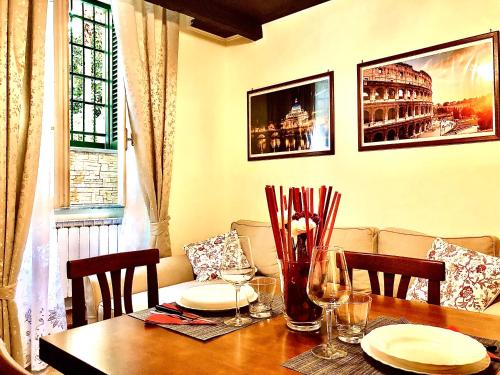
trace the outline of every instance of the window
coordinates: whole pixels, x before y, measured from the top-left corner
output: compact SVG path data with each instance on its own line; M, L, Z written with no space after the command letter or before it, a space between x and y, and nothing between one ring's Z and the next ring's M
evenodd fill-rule
M117 49L116 36L113 29L110 5L96 0L70 0L70 62L70 145L76 147L111 149L117 149Z
M69 80L69 157L68 161L69 175L69 196L64 206L102 206L117 205L119 201L118 150L118 60L116 35L113 26L110 0L68 0L69 12L69 38L68 53L69 59L67 76Z

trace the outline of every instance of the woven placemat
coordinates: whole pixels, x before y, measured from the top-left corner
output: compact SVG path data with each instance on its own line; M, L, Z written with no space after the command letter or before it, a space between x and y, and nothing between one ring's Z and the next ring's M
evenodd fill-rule
M327 374L350 375L354 374L375 375L412 374L409 372L399 370L383 364L373 359L364 353L360 346L344 343L337 339L335 343L339 348L344 350L348 353L346 357L334 360L326 360L315 357L310 350L305 352L289 360L281 365L285 367L307 375L320 375ZM367 332L379 327L392 324L404 324L410 322L404 318L396 319L384 316L380 316L369 322L367 326ZM492 363L489 368L479 374L496 374L500 368L499 363ZM496 345L499 349L500 341L474 337L483 344L488 345Z
M234 310L218 315L213 313L202 315L203 316L218 323L215 325L180 325L158 324L158 326L167 329L177 332L202 341L206 341L216 337L224 335L246 327L262 320L263 319L254 318L250 317L251 322L241 327L231 327L224 324L224 320L234 316ZM282 299L279 297L275 297L272 304L272 317L281 314L283 309ZM145 321L146 319L155 308L148 309L128 314L130 316L140 320Z

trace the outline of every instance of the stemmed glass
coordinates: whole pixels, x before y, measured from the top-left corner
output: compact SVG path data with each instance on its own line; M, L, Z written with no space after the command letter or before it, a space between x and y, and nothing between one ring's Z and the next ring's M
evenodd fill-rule
M325 308L326 312L327 342L312 349L312 353L316 356L325 359L334 359L344 357L348 354L333 344L332 326L333 316L335 309L343 303L347 302L352 289L346 264L345 256L342 248L334 246L330 247L318 246L313 249L307 287L308 297L317 305Z
M239 295L241 287L252 279L255 274L255 269L253 261L250 241L249 237L243 236L228 236L225 240L222 255L222 259L220 269L221 278L225 281L233 285L236 291L235 316L223 322L229 326L242 326L251 322L250 318L241 316L239 306Z

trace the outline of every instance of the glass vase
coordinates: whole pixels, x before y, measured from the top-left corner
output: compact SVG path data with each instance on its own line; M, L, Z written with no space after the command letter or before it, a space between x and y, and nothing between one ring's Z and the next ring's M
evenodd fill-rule
M306 289L310 264L310 261L305 259L300 261L290 261L284 262L278 260L280 272L280 279L284 308L283 312L288 328L297 331L313 331L318 330L321 326L322 308L314 304L308 297Z

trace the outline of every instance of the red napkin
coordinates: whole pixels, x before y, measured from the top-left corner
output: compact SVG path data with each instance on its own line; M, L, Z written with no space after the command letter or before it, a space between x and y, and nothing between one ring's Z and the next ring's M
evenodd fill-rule
M215 325L218 323L212 320L205 319L193 313L187 312L177 306L173 304L164 303L161 305L167 308L173 310L179 314L166 312L158 313L153 313L145 319L145 324L162 324L185 325Z
M178 306L174 304L170 303L163 303L162 306L178 312L185 317L193 319L195 319L202 318L199 315L186 311L182 309Z
M197 319L183 319L179 316L163 314L164 313L154 313L146 318L145 323L148 324L162 324L185 325L216 325L217 322L206 319L199 318Z

